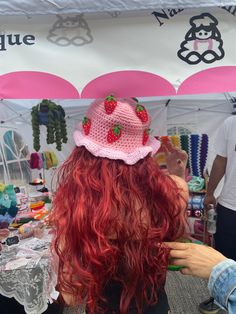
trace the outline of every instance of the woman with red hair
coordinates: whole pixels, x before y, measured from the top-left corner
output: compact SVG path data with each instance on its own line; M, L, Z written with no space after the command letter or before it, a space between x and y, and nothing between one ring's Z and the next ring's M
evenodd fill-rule
M185 210L187 197L187 187L185 181L176 176L168 176L161 171L152 157L160 146L159 141L149 135L150 117L145 108L133 99L118 99L110 96L103 100L96 100L91 104L85 117L74 133L76 147L60 169L58 186L53 205L51 220L55 233L54 248L59 258L58 287L67 305L85 304L87 313L154 313L167 314L169 310L167 298L164 289L170 249L161 244L167 241L173 241L183 236L185 232ZM187 156L175 150L168 153L170 169L176 172L180 171L183 176Z

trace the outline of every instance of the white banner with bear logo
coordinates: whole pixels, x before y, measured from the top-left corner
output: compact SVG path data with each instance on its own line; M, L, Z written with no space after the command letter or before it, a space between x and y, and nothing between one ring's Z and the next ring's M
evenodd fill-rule
M149 96L217 92L236 91L236 46L234 42L236 35L236 7L232 6L196 9L160 9L138 13L116 12L102 13L94 15L79 14L75 15L49 15L2 17L0 24L0 65L0 98L91 98L103 96L109 93L117 93L124 96Z
M41 1L35 0L1 0L0 15L28 15L26 16L41 14L69 14L86 13L109 12L116 12L150 10L162 8L162 9L169 8L189 8L219 6L229 6L236 5L236 1L234 0L184 0L144 0L146 1L138 0L118 0L114 1L100 0L99 1L95 0L52 0Z

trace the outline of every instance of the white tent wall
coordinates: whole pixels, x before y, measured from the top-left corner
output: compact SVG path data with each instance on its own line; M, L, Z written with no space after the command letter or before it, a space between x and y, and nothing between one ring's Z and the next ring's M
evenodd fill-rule
M2 100L1 105L2 109L0 115L0 121L2 121L0 129L0 147L3 147L3 136L7 131L12 130L20 134L27 145L29 152L30 153L34 151L33 146L33 142L31 120L31 108L42 101L39 99L27 100L22 99L20 100ZM64 108L66 114L66 118L68 137L68 143L62 145L62 152L57 151L55 145L48 145L46 142L46 126L40 126L40 142L41 146L40 151L46 151L50 150L55 152L60 164L64 161L74 148L73 136L73 132L76 127L82 120L88 107L92 100L77 100L71 99L63 100L54 99L53 101ZM165 100L159 100L152 98L144 101L145 105L147 106L152 117L153 122L152 124L153 134L157 135L160 134L166 134L167 109L165 105ZM52 180L54 176L55 171L52 169L43 171L43 176L45 177L47 184L51 187ZM6 168L5 171L0 172L0 181L11 182L11 176ZM38 177L42 171L35 170L31 171L33 179ZM19 177L19 180L14 180L14 184L26 184ZM1 158L0 160L0 167L1 165Z
M0 15L25 15L27 16L41 14L63 14L86 13L111 12L139 11L146 10L176 8L189 8L219 6L225 6L236 5L236 1L234 0L229 1L225 0L218 1L216 0L157 0L147 0L143 1L137 0L116 0L110 1L102 0L98 1L94 0L53 0L55 1L47 0L2 0L1 2Z
M209 137L209 146L207 164L206 166L210 171L213 160L215 156L214 149L214 145L216 133L218 126L221 125L224 120L232 114L232 103L229 101L227 96L223 94L216 95L201 95L181 96L177 96L170 100L168 107L167 120L167 129L171 129L174 125L178 130L178 127L185 128L189 130L193 134L207 134Z
M216 95L196 95L176 97L169 103L168 110L167 129L169 130L175 126L177 130L179 127L188 129L193 134L207 134L209 139L208 148L208 152L206 166L206 168L209 174L215 157L214 146L217 140L216 136L218 128L226 118L232 115L232 104L229 100L229 97L224 94L220 94ZM219 195L223 185L223 178L215 192L216 197Z

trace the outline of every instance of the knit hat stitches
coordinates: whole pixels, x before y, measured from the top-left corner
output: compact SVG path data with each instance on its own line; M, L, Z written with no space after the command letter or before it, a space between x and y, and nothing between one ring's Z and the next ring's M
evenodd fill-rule
M78 126L74 133L74 139L77 146L85 146L94 156L107 158L117 160L122 160L127 164L131 165L134 164L145 157L150 153L155 154L160 146L159 141L150 135L149 132L151 120L149 115L144 106L139 104L134 99L117 99L114 106L114 98L112 98L113 104L113 108L109 107L109 112L107 109L107 99L100 99L93 102L90 106L82 123L78 125Z

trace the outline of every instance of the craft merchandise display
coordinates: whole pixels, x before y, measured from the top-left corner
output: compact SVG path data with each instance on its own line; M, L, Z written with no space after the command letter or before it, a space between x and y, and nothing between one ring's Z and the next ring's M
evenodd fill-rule
M203 204L205 195L204 194L198 195L193 195L195 194L191 195L190 195L188 203L187 215L190 216L199 218L202 217L203 213L204 206Z
M13 303L8 309L8 304L2 303L0 312L9 313L18 313L18 311L30 314L45 313L50 303L57 299L59 293L56 291L57 277L57 268L51 254L50 245L52 238L49 229L45 226L41 227L42 223L40 222L36 225L35 221L22 229L22 235L16 235L17 231L12 231L7 239L3 240L0 261L0 291L3 296L14 298L25 308L20 310L18 305L16 310L14 307L15 303ZM12 302L10 298L8 302ZM61 311L56 312L55 313L61 313Z
M10 232L6 238L1 238L0 245L0 292L2 296L14 298L24 307L24 313L44 313L48 306L49 300L51 304L59 296L55 289L57 282L57 269L55 265L55 261L51 255L50 244L52 240L51 235L51 230L48 224L48 217L51 207L51 194L45 186L45 185L45 181L39 173L39 178L34 180L27 186L20 186L16 187L12 184L6 184L0 183L0 228L7 228ZM30 164L38 169L47 169L57 166L58 162L56 155L52 152L45 152L41 153L36 153L31 156ZM9 308L1 300L0 314ZM32 185L38 187L44 185L40 192L36 191L32 192Z
M0 228L7 228L11 233L0 241L0 289L1 295L8 297L14 297L19 303L23 305L26 313L44 313L48 306L48 302L52 303L59 296L55 289L57 281L57 270L55 266L52 262L50 247L51 239L51 230L48 224L48 217L51 207L51 194L45 186L45 178L43 179L41 173L45 174L43 170L58 167L58 160L56 154L51 151L45 151L40 153L36 152L31 154L29 162L30 168L39 170L43 169L39 174L39 179L32 180L28 186L16 187L12 184L4 184L0 183ZM63 123L61 123L61 130L55 122L56 128L50 129L50 117L47 128L53 132L53 136L57 142L57 149L60 150L62 142L66 142L66 132L63 133ZM40 187L43 184L43 188L32 192L32 186ZM39 132L35 143L39 142ZM3 305L0 312L4 311ZM47 138L50 138L50 133ZM57 140L61 138L60 142Z
M33 193L27 194L19 193L13 194L15 195L14 202L16 209L14 217L7 220L8 224L7 226L10 230L15 232L15 235L19 236L19 238L25 238L29 237L34 236L34 229L38 230L39 224L42 228L42 223L44 219L49 213L51 205L51 201L49 197L49 193L41 193L37 192L32 194ZM8 188L4 190L4 193L9 192L9 186L6 187ZM13 189L13 186L11 186L11 194Z
M20 234L27 233L28 235L27 229L28 231L27 225L22 227L21 229L16 229L24 224L30 222L30 224L34 222L34 224L30 225L30 229L34 229L39 221L42 221L49 213L51 206L51 194L46 187L43 192L41 191L37 191L33 193L28 191L26 187L15 187L11 184L6 185L0 182L0 228L10 228L14 230ZM34 184L40 184L45 183L41 178L39 183Z
M51 144L56 143L56 149L61 151L62 147L62 143L67 143L68 139L67 136L67 132L65 116L65 112L63 108L50 100L45 99L40 103L33 107L31 112L33 133L33 143L34 149L38 152L40 149L40 125L43 125L47 127L47 144Z
M18 210L17 203L16 194L13 185L7 185L0 183L0 228L6 228L14 219L17 214Z
M31 153L30 158L30 168L32 169L36 169L40 170L43 169L47 170L51 168L54 168L58 166L58 160L56 154L52 151L46 151L42 152L39 152Z
M187 215L189 219L190 234L196 239L203 241L207 241L208 238L205 233L204 223L205 223L204 216L204 210L205 184L206 184L205 180L206 164L208 152L208 134L190 134L188 135L158 136L158 138L162 144L171 143L175 146L187 152L188 156L188 160L186 170L186 179L190 193L187 210ZM155 157L160 167L166 169L166 159L165 150L161 147L155 156Z
M205 187L205 179L197 176L194 176L190 177L187 183L188 183L188 185L189 191L193 192L197 192L202 191Z
M157 137L162 142L160 143L165 143L170 142L176 147L180 148L188 153L188 160L187 167L189 170L189 175L203 178L207 159L208 151L208 134L191 134L189 135L184 135L162 136ZM164 150L161 147L155 156L157 161L160 166L166 166L166 162Z

